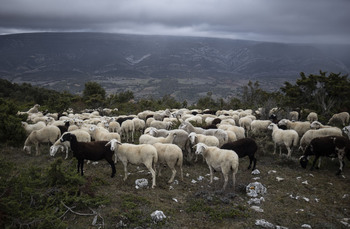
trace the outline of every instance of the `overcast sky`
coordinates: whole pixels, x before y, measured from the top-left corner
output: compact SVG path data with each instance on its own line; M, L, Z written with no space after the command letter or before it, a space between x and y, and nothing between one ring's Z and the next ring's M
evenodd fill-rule
M305 43L345 43L350 44L350 0L0 0L0 34L5 34L29 32L99 32L141 34L172 35L216 37L265 41Z

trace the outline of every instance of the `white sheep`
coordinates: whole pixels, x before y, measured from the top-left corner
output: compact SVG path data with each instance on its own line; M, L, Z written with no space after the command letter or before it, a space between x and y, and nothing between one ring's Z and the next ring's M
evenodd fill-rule
M120 124L113 119L109 122L108 127L109 132L115 132L119 134L121 134L121 128Z
M324 125L322 124L318 121L314 121L310 124L310 128L313 129L319 129L326 128L330 128L333 126Z
M134 142L134 137L135 129L134 122L132 120L128 119L129 120L125 120L121 125L121 131L123 139L125 139L126 142L129 142L129 140L133 142Z
M317 113L313 112L310 112L307 117L307 122L308 120L311 124L313 121L318 121L318 117Z
M54 144L56 140L60 138L61 134L60 130L58 127L54 126L45 126L44 128L37 130L32 131L25 141L23 150L30 154L31 152L31 145L35 145L36 149L36 155L39 155L39 144L44 143L49 143Z
M188 136L189 139L192 145L195 145L199 143L203 143L207 145L208 146L214 146L219 147L219 141L215 136L211 136L200 134L196 134L195 132L191 132Z
M26 122L21 122L22 124L22 126L25 130L28 136L33 130L37 130L41 129L46 126L45 122L41 121L39 122L38 122L34 124L29 124Z
M177 134L173 132L170 132L167 137L154 137L150 135L146 134L141 135L139 139L139 143L142 144L147 144L164 143L173 143L174 139L176 138Z
M291 157L292 149L291 149L293 146L296 147L298 143L299 139L299 137L298 133L294 130L290 129L291 130L285 130L279 129L277 125L273 123L271 123L268 127L268 129L272 130L272 137L274 144L274 153L275 155L276 151L278 145L280 148L280 154L281 156L282 147L280 146L284 145L287 149L288 153L287 156L290 157Z
M145 121L139 118L135 118L131 120L134 122L134 129L135 133L138 132L141 134L139 135L143 134L143 133L145 129Z
M153 127L157 129L168 129L166 130L170 129L171 125L172 127L172 122L166 122L157 120L153 120L150 124L149 127Z
M290 120L295 121L297 121L299 118L299 113L296 111L291 111L290 113L289 111Z
M350 116L348 112L342 112L340 113L334 114L330 119L328 123L329 124L335 124L339 122L344 126L348 123L349 123L349 120Z
M235 177L238 170L239 163L239 159L237 154L234 151L230 150L221 149L217 147L211 147L206 145L202 143L197 143L196 148L195 154L201 154L205 159L210 171L210 185L213 181L213 170L219 171L221 170L224 177L224 184L222 189L225 190L226 187L228 182L228 174L231 170L232 172L233 188L235 188L236 177L235 179Z
M146 133L146 130L145 133L155 137L166 137L170 134L168 133L176 133L176 138L174 138L172 143L180 147L184 154L185 155L190 155L191 151L190 143L188 137L188 133L185 131L181 129L168 130L162 129L156 129L152 127L149 127Z
M251 122L254 121L250 118L252 117L246 116L245 116L239 119L239 126L244 128L246 133L247 133L247 137L248 135L248 134L251 128Z
M342 136L342 132L340 128L334 127L330 127L332 128L324 128L315 130L313 129L308 130L302 137L300 140L300 145L299 149L303 151L304 153L304 151L309 144L310 144L311 140L317 137L334 136Z
M34 106L27 111L27 113L38 113L39 111L40 105L39 104L35 104Z
M161 111L155 112L154 116L153 116L155 120L164 121L162 120L166 117L170 117L171 115L171 113L169 109L164 110L166 111Z
M157 149L158 159L158 164L161 166L158 166L158 176L161 176L161 171L162 165L167 165L171 170L172 171L172 175L168 182L168 183L172 183L173 182L177 172L174 166L178 166L180 170L180 174L182 181L183 179L183 171L182 167L183 163L183 155L182 150L178 146L173 144L155 143L153 146Z
M345 127L341 130L348 136L349 140L350 138L350 125Z
M307 121L303 122L298 121L294 122L291 121L287 119L283 119L278 122L279 127L280 126L286 126L288 130L289 129L292 129L296 131L298 133L299 137L302 137L304 133L310 129L310 122Z
M250 128L251 126L251 134L254 135L258 135L263 133L267 131L267 127L273 122L270 120L253 120L251 123Z
M88 133L89 132L93 140L94 139L96 141L108 141L112 139L118 139L120 142L120 135L117 133L110 133L107 129L100 127L98 127L95 125L90 126Z
M152 188L156 187L156 181L155 166L158 161L158 156L157 149L153 146L149 144L142 144L138 145L126 143L121 143L116 139L111 139L106 145L110 145L111 147L110 149L115 152L115 154L119 160L123 163L125 175L124 176L124 181L128 178L127 164L130 163L135 165L144 164L152 175Z
M65 159L69 158L68 157L70 145L70 142L68 141L61 142L59 138L50 148L50 155L54 157L58 150L58 149L62 148L65 150L66 154L66 155ZM78 130L69 131L62 134L62 136L68 133L74 134L76 137L78 142L91 142L91 138L90 134L86 131L85 130L77 129Z
M245 137L245 129L242 127L241 127L230 125L225 124L221 125L223 124L218 124L218 129L221 129L227 131L231 131L235 133L238 141L238 139L246 138Z

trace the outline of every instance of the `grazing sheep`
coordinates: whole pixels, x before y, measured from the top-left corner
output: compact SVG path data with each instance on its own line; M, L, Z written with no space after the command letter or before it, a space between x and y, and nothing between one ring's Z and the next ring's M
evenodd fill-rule
M324 156L332 158L338 158L340 165L339 169L336 174L337 175L341 174L344 164L344 158L347 157L350 161L350 141L346 137L338 136L327 136L325 137L318 137L313 139L307 147L304 154L300 159L300 163L303 168L306 168L308 161L310 155L315 155L315 158L312 164L311 171L314 168L316 163L319 158ZM319 160L319 164L317 168L321 165Z
M278 145L280 148L280 154L281 156L282 148L281 146L284 145L287 149L288 153L287 156L290 157L293 150L291 149L293 146L296 147L298 143L299 138L298 134L295 130L289 129L291 130L285 130L279 129L277 125L273 123L271 123L268 127L269 130L272 130L272 138L274 142L274 153L275 155L276 151Z
M303 122L297 121L298 122L293 122L287 119L282 119L278 122L278 126L286 126L288 130L289 129L292 129L296 131L298 133L299 137L302 137L306 131L308 131L310 128L310 122L306 121L307 122Z
M84 175L83 172L84 161L85 159L93 161L98 161L104 159L109 163L112 169L112 172L111 177L115 177L116 169L114 163L112 159L114 152L108 147L106 147L107 141L82 142L77 142L77 138L74 134L68 133L64 135L60 138L61 143L62 142L69 141L70 143L71 148L73 152L73 156L77 158L78 162L77 167L77 171L79 174L79 168L81 172L82 177Z
M30 145L34 144L36 148L36 155L39 155L39 144L44 143L49 143L54 144L56 140L60 138L61 134L59 128L55 126L45 126L45 127L38 130L35 130L30 133L25 142L23 150L30 154L31 152L31 147Z
M336 127L332 127L330 128L326 128L315 130L311 129L306 132L302 137L300 140L300 145L299 149L304 152L305 148L310 144L311 140L317 137L334 136L342 136L342 130Z
M348 122L349 124L349 118L350 116L348 112L342 112L340 113L334 114L330 119L328 123L328 124L332 124L341 123L344 127Z
M21 122L22 124L22 126L25 130L28 136L33 130L38 130L46 126L45 122L41 121L39 122L38 122L34 124L29 124L26 122Z
M250 160L250 165L249 163L248 169L250 169L253 162L253 166L252 170L255 170L256 165L256 161L255 154L258 148L257 144L254 139L250 138L243 138L245 139L240 139L234 142L225 143L222 147L221 145L221 149L233 150L239 157L240 158L244 158L242 157L248 156Z
M66 153L66 155L65 159L69 158L68 157L70 145L69 141L61 142L59 138L50 148L50 155L54 157L58 150L58 149L63 147ZM68 133L74 134L79 142L91 142L91 138L90 134L86 131L84 130L78 129L69 132L65 132L62 136Z
M146 134L140 136L139 141L140 144L147 144L164 143L173 143L174 139L176 138L177 134L173 132L170 132L167 137L154 137L150 135Z
M213 170L220 171L222 171L222 173L224 177L224 184L222 190L225 190L226 187L228 182L228 174L231 170L232 172L233 188L235 188L235 176L238 170L239 163L239 159L237 154L234 151L230 150L221 149L216 147L211 147L206 145L202 143L197 143L196 148L195 154L201 154L205 159L210 171L210 185L213 181Z
M132 142L134 142L134 137L135 129L134 122L130 119L126 120L121 124L121 131L123 139L125 139L126 142L129 142L129 139Z
M183 163L183 155L182 151L178 146L173 144L155 143L153 146L157 149L158 159L158 164L163 165L167 164L166 165L171 169L172 173L172 175L168 182L168 183L172 183L173 182L177 172L174 166L178 166L180 170L180 174L182 181L183 179L183 171L182 167ZM161 170L162 166L158 166L158 176L161 176Z
M110 149L115 153L119 160L123 163L125 175L124 176L124 182L128 178L127 164L130 163L134 165L144 164L152 175L152 188L156 187L156 181L155 166L158 161L157 149L153 146L149 144L143 144L137 145L126 143L121 143L116 139L111 139L106 145L106 146L110 145Z
M317 113L313 112L310 112L307 117L306 119L311 123L315 121L318 121L318 117Z

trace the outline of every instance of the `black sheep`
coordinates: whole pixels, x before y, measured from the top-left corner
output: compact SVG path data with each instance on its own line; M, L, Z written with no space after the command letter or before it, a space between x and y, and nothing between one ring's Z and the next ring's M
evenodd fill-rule
M321 156L323 157L338 158L340 165L338 172L335 174L337 175L341 174L344 164L344 158L347 157L350 161L350 152L349 154L350 146L350 141L346 137L338 136L327 136L325 137L318 137L313 139L307 147L302 157L300 157L300 163L303 168L306 168L308 161L309 155L315 155L315 158L312 164L311 171L314 168L317 161Z
M68 121L67 120L63 126L62 125L56 126L60 129L61 135L63 135L63 133L67 132L70 125L70 122Z
M250 169L253 161L253 166L252 170L255 170L256 165L256 161L255 154L258 148L258 147L254 139L250 138L244 138L237 140L237 141L225 143L225 144L221 146L221 149L226 149L235 151L239 157L240 158L247 156L248 156L250 160L250 165L249 163L248 169Z
M81 174L83 177L83 171L84 161L85 159L93 161L98 161L104 159L106 159L109 164L110 164L112 169L112 173L111 177L115 177L116 169L114 163L112 159L114 152L110 150L110 147L108 147L104 146L109 142L105 141L85 142L78 142L76 137L74 134L68 133L64 135L63 135L60 140L61 142L68 141L70 142L71 148L73 152L73 156L77 158L78 162L77 168L79 174L79 169L81 169Z

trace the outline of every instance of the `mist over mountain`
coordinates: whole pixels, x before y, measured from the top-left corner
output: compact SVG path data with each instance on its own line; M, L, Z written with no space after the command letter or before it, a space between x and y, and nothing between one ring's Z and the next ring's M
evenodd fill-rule
M278 90L285 81L295 82L301 72L317 74L320 70L325 71L346 74L350 72L350 46L309 45L273 43L212 38L190 37L130 35L94 33L34 33L28 34L0 35L0 77L16 83L26 82L36 85L60 91L66 90L75 93L81 93L84 88L84 82L93 81L100 83L109 94L129 90L133 91L136 98L147 97L157 98L167 94L174 96L179 100L193 101L210 91L215 96L225 98L236 95L241 87L247 84L249 80L260 82L261 87L267 90Z

